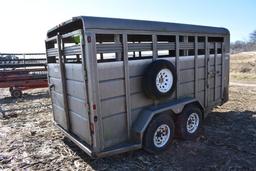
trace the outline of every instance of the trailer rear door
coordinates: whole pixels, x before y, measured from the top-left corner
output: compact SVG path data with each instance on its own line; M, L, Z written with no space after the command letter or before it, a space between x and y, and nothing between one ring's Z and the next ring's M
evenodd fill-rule
M222 81L224 76L223 72L222 72L224 64L223 65L224 53L223 51L224 47L224 43L220 42L215 42L213 43L209 43L208 46L208 51L207 49L208 54L206 55L207 61L207 79L206 77L207 83L207 105L205 106L210 107L215 106L221 102L222 94L222 85L224 85L224 82ZM213 53L209 54L209 53L211 49Z
M83 38L82 30L78 30L64 35L59 34L54 37L50 38L46 41L47 54L48 68L48 76L50 91L52 102L53 114L54 120L57 124L63 128L69 133L79 138L88 144L91 144L90 126L88 111L87 89L87 85L86 72L84 61L84 47L82 42Z

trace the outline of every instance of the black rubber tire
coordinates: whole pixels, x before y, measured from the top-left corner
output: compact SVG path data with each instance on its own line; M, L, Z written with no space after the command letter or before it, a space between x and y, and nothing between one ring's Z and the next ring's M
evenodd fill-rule
M176 70L174 66L170 61L166 60L157 60L153 62L146 68L142 82L142 88L146 96L153 99L158 99L170 97L174 91L176 87L177 83L177 77ZM173 82L172 86L168 92L163 93L158 90L156 84L156 80L157 74L163 69L169 69L173 76Z
M15 90L15 89L11 91L11 96L15 98L21 98L22 96L22 91L20 90Z
M174 133L175 126L173 120L171 116L167 114L160 114L152 119L145 132L143 138L143 149L150 153L157 154L163 152L169 148L174 138ZM154 145L154 136L155 132L160 125L163 125L161 124L165 124L169 126L170 130L170 136L168 140L164 146L162 147L158 147Z
M202 112L199 107L198 107L194 105L189 105L184 108L181 114L180 114L176 117L175 126L176 130L175 128L176 137L187 140L191 140L196 139L199 135L201 130L202 124ZM192 133L188 132L187 127L187 123L189 116L193 113L197 113L199 117L199 124L196 130Z
M9 87L9 92L11 93L13 91L13 87Z

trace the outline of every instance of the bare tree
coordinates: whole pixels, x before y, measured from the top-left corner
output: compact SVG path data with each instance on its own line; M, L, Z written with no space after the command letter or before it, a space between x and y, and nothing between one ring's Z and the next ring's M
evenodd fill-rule
M256 43L256 30L254 30L250 35L250 40L252 43Z
M232 42L230 46L231 52L232 53L236 53L240 52L245 51L247 43L243 41L237 41L233 43Z
M250 41L239 41L239 40L230 44L230 47L231 53L236 53L250 51L255 51L256 49L256 30L254 30L250 35Z

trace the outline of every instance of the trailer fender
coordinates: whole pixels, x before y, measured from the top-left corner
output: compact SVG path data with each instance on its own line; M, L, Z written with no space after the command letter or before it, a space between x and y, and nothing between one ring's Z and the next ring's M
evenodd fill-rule
M199 104L202 109L202 106L197 99L189 97L186 98L179 99L177 100L173 100L169 102L162 104L154 106L152 106L142 111L139 115L137 119L134 123L132 127L132 135L133 141L134 139L136 143L142 143L143 139L143 135L147 127L154 116L156 116L156 115L166 111L173 111L169 113L177 114L181 113L184 107L189 104L194 103L195 103Z

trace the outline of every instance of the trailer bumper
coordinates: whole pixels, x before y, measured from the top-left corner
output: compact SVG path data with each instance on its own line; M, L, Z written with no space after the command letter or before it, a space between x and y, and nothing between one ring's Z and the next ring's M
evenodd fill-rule
M55 122L54 121L55 126L60 129L62 133L74 143L80 148L87 154L91 157L94 158L100 158L113 155L122 153L130 151L137 150L142 148L142 144L130 143L124 143L120 144L107 148L100 152L96 153L95 153L85 144L80 141L74 136L69 133L59 125Z
M96 157L93 153L92 151L88 146L81 142L79 140L69 133L58 124L55 122L54 121L54 125L60 130L61 130L62 133L80 148L91 157L93 158Z

